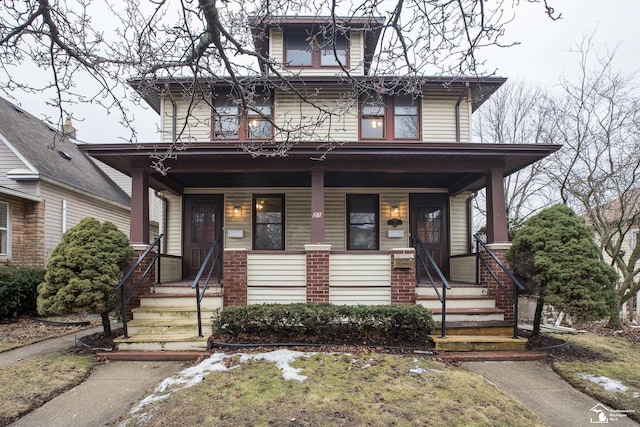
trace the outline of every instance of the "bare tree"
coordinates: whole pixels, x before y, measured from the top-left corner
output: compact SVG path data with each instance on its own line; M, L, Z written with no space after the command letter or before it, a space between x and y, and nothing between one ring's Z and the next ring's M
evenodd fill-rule
M403 81L426 75L473 75L486 71L477 56L477 49L489 45L507 46L513 43L503 41L504 27L513 17L514 9L520 2L538 3L553 20L560 17L545 0L498 0L490 2L479 0L360 0L355 2L339 0L153 0L73 0L54 2L47 0L4 0L0 5L0 88L9 98L17 90L50 93L49 103L59 110L59 125L71 115L73 104L98 103L110 112L119 114L121 121L130 131L129 141L137 141L127 101L140 102L138 95L129 89L128 79L136 77L138 85L155 86L159 80L173 79L181 85L181 96L192 100L184 122L190 117L189 111L202 102L210 102L211 79L228 81L242 107L260 114L260 109L254 103L258 87L267 72L269 84L293 93L316 110L315 121L322 122L334 120L349 106L350 98L338 106L328 107L316 102L313 91L302 91L288 82L298 74L279 66L269 54L255 47L255 41L267 37L252 30L267 20L273 22L283 16L329 16L316 41L333 50L335 60L343 69L346 81L351 81L356 94L378 86L374 78L364 81L352 78L333 42L344 24L354 17L384 17L383 22L373 19L370 24L380 31L378 47L370 72L372 76L403 76ZM306 124L290 123L277 130L286 134L272 151L263 151L263 147L244 147L257 154L281 154L311 131ZM22 71L27 64L33 64L44 72L36 78ZM93 89L78 90L77 83L83 79L91 80ZM178 144L175 149L186 148Z
M564 146L553 158L547 169L555 184L564 203L582 213L587 221L594 229L605 258L619 272L618 300L611 312L608 326L619 327L621 306L640 292L640 262L640 245L625 251L631 239L631 230L640 223L640 107L640 98L636 90L638 82L633 74L627 74L614 70L614 52L600 58L593 57L591 40L585 39L577 50L580 60L580 74L577 79L562 81L560 94L549 101L549 114L547 139Z
M484 104L482 109L478 111L474 131L477 140L484 143L514 144L533 143L542 143L543 130L548 120L547 111L544 107L544 91L539 87L528 86L524 81L514 81L504 85ZM524 222L529 216L554 203L554 196L549 188L550 178L545 172L547 159L535 163L505 178L504 185L507 218L510 226L515 226ZM483 214L484 190L475 199L476 209Z

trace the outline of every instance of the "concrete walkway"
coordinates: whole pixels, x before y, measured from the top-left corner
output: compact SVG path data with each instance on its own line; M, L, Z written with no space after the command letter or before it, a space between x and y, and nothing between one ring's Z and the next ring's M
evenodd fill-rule
M480 375L510 395L517 399L537 414L552 427L582 427L605 422L599 421L597 412L591 411L599 402L573 388L560 377L544 362L536 361L528 362L465 362L463 367ZM625 417L614 420L614 414L610 413L605 409L603 411L607 425L616 427L639 426L635 421Z
M70 390L58 396L10 425L30 427L38 426L57 427L94 427L112 424L117 421L119 416L127 411L132 404L145 397L162 380L179 372L186 367L182 362L127 362L119 361L96 366L87 380ZM102 331L102 327L97 327L60 337L54 338L0 353L0 368L17 363L31 357L65 350L75 345L78 338Z

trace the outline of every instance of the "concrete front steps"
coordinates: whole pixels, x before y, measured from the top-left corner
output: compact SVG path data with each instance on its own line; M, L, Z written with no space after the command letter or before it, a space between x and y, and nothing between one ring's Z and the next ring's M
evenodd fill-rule
M201 313L203 337L198 337L198 326L195 291L186 283L176 285L159 285L155 287L155 292L141 298L139 307L132 309L133 319L127 322L129 338L119 337L113 340L118 352L156 352L160 351L175 352L201 352L207 350L207 339L210 334L210 323L212 315L222 306L222 290L218 287L208 288L204 297L201 302Z
M482 287L473 285L453 283L451 289L447 291L446 310L446 323L445 338L441 338L441 323L442 306L435 292L431 286L423 286L416 288L416 303L421 305L428 309L432 314L437 326L433 331L431 338L435 345L436 351L451 352L477 352L494 351L517 352L526 350L527 338L513 338L513 324L504 320L505 311L496 307L495 300L485 295Z

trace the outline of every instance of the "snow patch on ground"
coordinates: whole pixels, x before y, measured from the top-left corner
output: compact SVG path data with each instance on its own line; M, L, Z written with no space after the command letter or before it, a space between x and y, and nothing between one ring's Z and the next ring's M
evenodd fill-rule
M610 392L616 392L623 393L627 391L628 387L624 385L618 380L614 380L604 376L596 376L588 374L579 374L582 378L590 381L603 387L605 391Z
M242 353L231 355L223 353L215 353L197 365L186 369L175 375L164 380L156 387L152 393L137 404L131 411L132 415L138 413L142 408L148 404L168 399L172 394L181 389L190 387L202 381L209 373L219 371L226 371L235 367L227 367L224 361L228 358L239 357L241 363L251 360L262 360L273 363L283 372L283 378L286 380L295 380L302 382L308 378L298 373L302 370L298 368L292 368L289 364L302 356L316 354L314 353L305 353L283 349L271 352L255 354L246 354Z

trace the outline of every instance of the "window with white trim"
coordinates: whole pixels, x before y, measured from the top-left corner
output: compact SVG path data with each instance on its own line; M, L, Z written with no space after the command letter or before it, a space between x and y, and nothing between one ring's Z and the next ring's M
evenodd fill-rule
M638 229L633 229L635 230L631 230L631 248L632 250L635 249L638 243L640 232L640 230Z
M5 256L9 254L9 207L8 203L0 202L0 255Z

